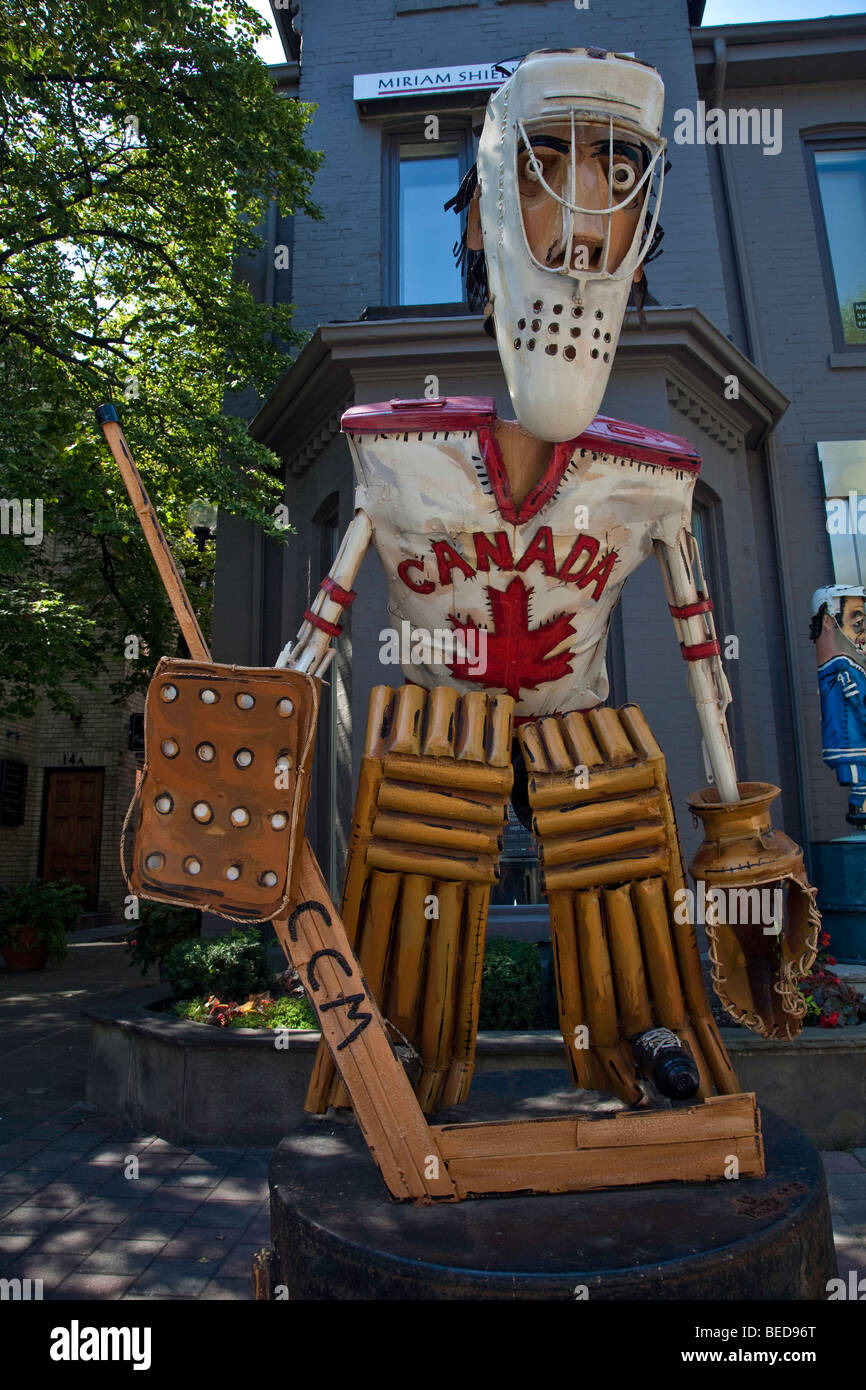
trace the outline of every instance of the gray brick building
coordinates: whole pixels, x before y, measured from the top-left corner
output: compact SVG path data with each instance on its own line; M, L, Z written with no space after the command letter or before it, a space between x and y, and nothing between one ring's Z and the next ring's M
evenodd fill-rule
M671 165L663 198L664 255L648 269L651 302L643 328L630 310L602 410L605 414L686 436L704 460L695 507L717 619L735 703L730 718L740 779L773 781L783 789L775 820L805 847L814 869L813 847L845 836L845 794L822 763L814 647L808 637L811 595L820 585L846 581L827 534L824 502L832 483L821 468L819 443L866 440L866 332L843 324L825 167L841 164L855 198L866 141L866 16L701 29L701 0L664 0L655 6L594 0L586 10L561 0L363 0L302 2L291 29L287 10L274 12L297 57L277 72L287 95L318 103L309 141L327 154L315 188L325 221L296 220L289 269L268 276L268 292L291 300L311 338L251 427L285 461L286 501L297 533L283 550L262 542L238 522L220 528L214 641L219 659L266 661L292 636L353 510L353 485L348 448L339 433L340 413L349 405L428 392L493 395L502 414L511 414L495 347L455 292L423 304L413 286L401 178L437 121L444 169L466 170L492 85L433 93L418 74L439 68L471 75L540 47L597 46L633 54L659 67L666 86L665 133ZM706 779L696 718L658 573L647 563L626 587L611 646L612 702L640 702L666 754L686 852L697 845L683 802ZM378 663L378 634L388 621L383 574L369 555L331 674L310 825L320 858L338 879L369 689L396 676ZM737 117L756 143L711 144L702 138L706 112L752 111L765 126ZM859 226L859 252L866 287L866 225ZM853 538L854 565L862 564L864 540ZM866 495L866 447L862 446L862 486ZM431 222L430 243L446 234Z

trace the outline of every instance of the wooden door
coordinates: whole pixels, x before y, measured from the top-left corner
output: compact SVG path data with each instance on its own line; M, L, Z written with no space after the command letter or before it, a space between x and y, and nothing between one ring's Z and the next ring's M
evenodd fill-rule
M85 887L84 910L95 910L98 905L99 859L102 813L104 771L100 768L51 770L46 772L46 804L41 876L50 880L66 878Z

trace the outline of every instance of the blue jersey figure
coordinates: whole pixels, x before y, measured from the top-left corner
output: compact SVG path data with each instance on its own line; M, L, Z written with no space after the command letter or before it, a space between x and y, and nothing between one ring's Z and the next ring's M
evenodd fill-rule
M818 591L814 597L811 637L817 644L818 674L821 703L823 760L835 771L838 781L849 788L848 823L866 829L866 612L864 608L864 588L836 586Z

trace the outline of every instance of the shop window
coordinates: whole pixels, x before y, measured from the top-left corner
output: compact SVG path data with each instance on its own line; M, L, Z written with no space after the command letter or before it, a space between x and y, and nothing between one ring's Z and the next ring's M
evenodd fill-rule
M866 345L866 138L853 139L840 137L812 144L813 165L821 217L821 239L826 281L832 305L836 345L842 349Z

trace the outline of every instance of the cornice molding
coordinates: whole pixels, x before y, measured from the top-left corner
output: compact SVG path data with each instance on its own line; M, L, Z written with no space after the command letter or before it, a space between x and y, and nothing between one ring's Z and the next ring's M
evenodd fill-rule
M730 453L735 453L742 447L744 440L743 433L730 428L719 414L709 409L706 404L679 382L671 378L666 378L667 397L670 404L688 419L697 424L702 431L720 444Z
M306 470L338 430L342 410L372 384L417 375L420 384L430 373L453 378L461 372L502 381L501 368L495 344L482 330L480 316L361 321L326 324L317 329L251 423L251 436L273 448L296 476ZM614 365L614 373L647 369L662 371L671 403L730 451L744 443L755 448L783 415L789 400L697 308L676 306L647 309L645 329L634 312L627 314ZM725 382L737 378L739 398L725 400Z

